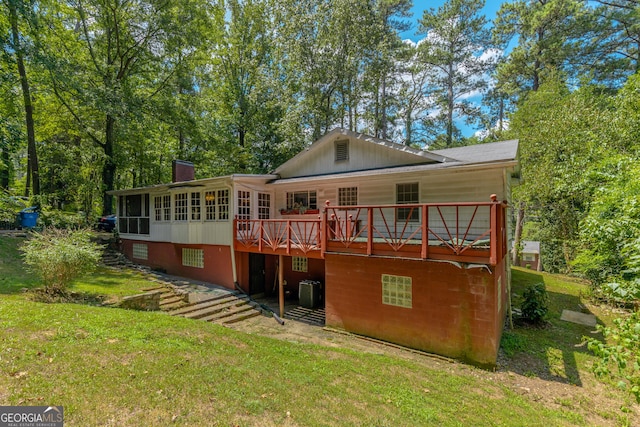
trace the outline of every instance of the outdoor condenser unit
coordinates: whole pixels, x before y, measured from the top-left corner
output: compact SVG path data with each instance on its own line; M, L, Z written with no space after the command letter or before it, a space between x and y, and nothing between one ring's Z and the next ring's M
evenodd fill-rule
M315 308L319 304L320 294L320 282L308 280L304 280L299 283L299 302L300 306L311 309Z

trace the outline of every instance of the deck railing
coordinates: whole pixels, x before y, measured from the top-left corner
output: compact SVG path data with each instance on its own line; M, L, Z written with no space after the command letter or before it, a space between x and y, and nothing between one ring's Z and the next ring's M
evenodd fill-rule
M294 253L323 258L327 252L442 260L482 263L495 265L506 255L506 203L497 201L494 195L491 202L411 204L375 206L331 206L328 202L318 219L235 220L236 239L235 248L240 251L251 252L290 254Z

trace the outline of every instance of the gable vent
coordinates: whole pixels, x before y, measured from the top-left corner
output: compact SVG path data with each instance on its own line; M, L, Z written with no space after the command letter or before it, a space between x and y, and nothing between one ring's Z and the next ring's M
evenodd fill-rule
M341 161L347 161L349 158L349 141L347 140L340 140L335 142L335 160L336 162Z

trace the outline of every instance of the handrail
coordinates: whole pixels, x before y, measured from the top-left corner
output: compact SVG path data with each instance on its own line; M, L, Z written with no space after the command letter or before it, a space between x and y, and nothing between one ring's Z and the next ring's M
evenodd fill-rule
M236 249L242 250L292 255L292 249L304 254L317 250L320 259L328 252L405 257L423 259L457 260L463 262L476 262L496 265L506 254L506 202L499 202L493 194L490 202L454 202L411 204L332 206L327 202L320 216L316 219L234 219ZM397 209L403 209L401 215Z

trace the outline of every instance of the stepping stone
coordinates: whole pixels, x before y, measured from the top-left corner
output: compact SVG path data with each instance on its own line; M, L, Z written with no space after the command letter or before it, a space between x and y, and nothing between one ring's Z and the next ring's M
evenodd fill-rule
M561 320L574 323L592 327L595 327L597 323L596 316L589 314L582 313L565 309L562 313Z

